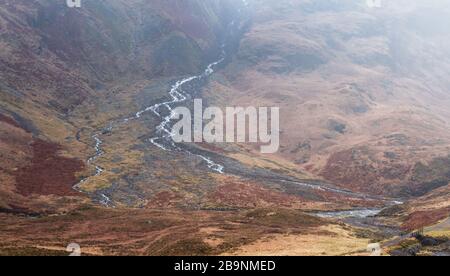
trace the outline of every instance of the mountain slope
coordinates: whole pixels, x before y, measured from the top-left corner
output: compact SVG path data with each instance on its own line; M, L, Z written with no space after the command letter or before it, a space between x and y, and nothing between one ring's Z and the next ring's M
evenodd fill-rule
M156 79L166 83L166 78L200 71L205 64L220 53L220 46L226 37L222 34L233 17L232 12L241 1L120 1L84 1L81 9L68 8L63 1L48 0L30 1L14 1L2 0L0 4L0 106L1 142L0 153L2 157L1 172L1 188L14 194L3 197L4 205L12 195L73 195L72 187L84 176L91 174L91 168L84 163L92 153L94 141L88 135L106 121L122 114L130 114L140 109L139 102L134 103L133 94L141 84L154 81L155 97L165 97L166 86L160 86ZM39 190L35 186L49 181L55 181L64 187L65 192L61 193L60 188ZM124 100L113 95L119 91L126 93L128 103L115 106L110 102ZM61 179L53 173L61 169L50 163L40 163L51 157L65 172ZM22 205L29 201L21 199ZM38 175L47 176L41 179Z
M419 196L450 182L448 165L450 145L449 119L450 85L446 76L449 69L449 50L450 37L443 26L448 25L449 6L442 1L389 1L381 8L372 9L366 6L366 1L324 1L251 1L255 13L252 27L242 40L237 56L227 67L222 76L212 83L207 94L212 104L250 106L280 106L282 135L280 157L320 178L350 189L366 192L400 197Z

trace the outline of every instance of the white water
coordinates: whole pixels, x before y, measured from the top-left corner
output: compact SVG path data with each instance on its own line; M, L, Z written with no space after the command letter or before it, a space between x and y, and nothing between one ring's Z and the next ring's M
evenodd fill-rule
M146 113L151 112L161 119L161 123L156 128L156 136L149 139L148 141L155 146L164 151L174 151L172 150L182 151L190 155L198 157L205 162L208 168L217 173L223 174L225 169L224 166L215 162L208 157L179 147L173 142L170 123L176 114L173 111L174 106L187 101L188 95L183 91L182 87L196 80L200 80L208 77L212 75L216 66L224 62L225 58L225 52L223 51L221 57L216 61L208 65L201 75L188 77L176 82L168 93L170 100L159 103L146 107L139 111L133 116L123 119L111 121L104 130L111 131L117 126L127 124L134 120L140 119ZM282 180L282 182L289 182L309 188L324 191L329 191L337 193L364 197L361 195L339 189L326 186L290 181L286 181ZM102 132L92 135L92 138L95 142L95 155L88 159L88 164L92 164L105 153L102 148L103 142L101 138ZM98 176L104 173L105 169L95 164L95 174L82 180L73 188L81 192L80 186L91 178ZM100 202L108 207L113 202L105 194L101 194L102 199ZM163 116L161 111L162 107L171 113L167 116ZM248 7L249 3L245 0L243 0L244 6ZM232 21L231 25L235 24Z
M162 150L167 151L176 150L185 152L191 155L196 156L205 161L208 168L223 175L225 167L211 160L209 157L186 150L182 150L180 147L176 146L172 139L173 135L172 130L169 125L171 121L175 116L176 114L173 110L172 106L186 101L188 97L182 89L183 86L193 81L202 79L208 77L214 73L214 67L225 61L224 52L219 60L209 64L201 75L192 76L179 81L173 85L169 93L171 100L153 105L144 109L136 114L136 119L146 112L152 111L156 115L163 119L156 129L156 136L149 139L151 143ZM160 111L164 106L170 113L168 116L163 117ZM163 144L165 141L168 145Z
M350 218L365 218L374 216L378 214L383 210L381 209L361 209L359 210L338 211L332 212L320 212L313 214L315 215L322 218L335 218L339 219Z

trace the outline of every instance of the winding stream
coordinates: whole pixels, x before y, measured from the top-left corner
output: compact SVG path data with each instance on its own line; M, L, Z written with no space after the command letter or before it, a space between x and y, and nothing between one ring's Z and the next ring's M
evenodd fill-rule
M182 148L173 143L170 123L176 114L173 109L176 105L187 101L189 96L183 89L184 86L194 81L207 79L215 72L214 68L225 61L225 51L222 51L220 59L208 65L202 74L186 78L176 82L172 87L168 94L170 96L170 100L158 103L147 107L137 112L134 116L112 121L101 131L90 136L95 142L95 154L87 160L88 165L95 165L95 174L83 179L72 188L82 193L81 185L90 179L98 176L104 173L105 169L95 163L105 152L102 147L104 142L101 138L106 132L110 132L117 126L128 124L132 121L140 119L145 113L151 112L161 119L161 123L157 126L155 136L148 140L150 143L164 151L180 151L199 158L205 162L208 168L217 173L223 174L225 169L224 166L215 162L208 157ZM106 206L111 206L112 200L104 194L101 194L100 203ZM169 110L169 115L162 116L162 109Z
M156 127L155 136L147 140L154 146L164 151L177 151L197 157L204 161L208 168L214 172L221 174L225 172L225 167L221 164L217 163L207 156L182 148L175 143L172 138L172 128L170 123L175 116L174 108L178 105L187 101L192 96L184 91L183 88L192 82L205 80L215 72L214 68L225 61L225 51L222 51L220 58L216 61L208 65L204 71L199 75L188 77L178 81L173 85L168 93L170 99L144 108L133 115L133 116L122 119L112 121L101 131L90 136L95 142L95 154L87 160L87 164L95 166L95 174L84 179L73 188L82 193L80 186L91 178L98 176L105 172L105 169L95 163L105 152L102 147L104 142L101 138L104 134L112 131L115 127L128 124L135 120L139 120L145 114L151 112L160 119L160 124ZM298 185L310 189L331 192L357 198L372 200L383 200L389 202L395 202L391 200L374 197L327 185L306 183L298 181L278 179L278 181ZM376 211L371 209L365 210L354 210L342 212L335 212L323 213L322 215L327 217L360 216L367 216L374 215ZM113 206L112 201L106 194L100 194L100 203L106 206ZM169 115L163 115L164 112Z
M193 155L198 157L205 161L209 169L221 174L224 174L224 166L213 161L209 157L192 152L188 150L182 149L173 142L173 134L171 133L172 129L170 125L171 120L177 115L173 110L173 106L180 103L186 102L189 96L182 90L183 86L188 84L193 81L205 79L214 73L214 68L225 60L225 52L223 51L219 60L209 64L201 75L189 77L179 81L174 85L169 93L171 100L166 102L159 103L145 109L137 113L135 117L138 118L144 113L150 111L162 119L161 123L156 127L156 136L149 139L152 144L165 151L175 150L182 151L190 155ZM169 111L169 115L163 117L160 111L162 107Z
M98 132L94 133L91 137L95 142L95 154L87 160L87 164L95 166L95 173L85 178L73 187L77 191L82 192L81 185L91 179L104 173L105 169L95 163L105 152L102 147L103 143L102 136L106 133L110 132L116 127L121 125L128 124L132 121L140 119L145 114L151 112L161 119L160 124L156 127L155 136L148 140L151 144L164 151L178 151L201 159L209 169L216 173L223 174L226 168L221 164L217 163L207 156L187 149L182 148L174 143L171 132L172 128L170 124L176 114L173 111L176 106L187 101L192 95L185 92L183 88L192 82L205 80L214 73L216 67L226 60L225 44L223 44L221 54L217 60L209 64L201 74L182 79L176 82L168 93L170 99L144 108L130 117L120 119L109 122L105 128ZM110 198L104 194L100 194L100 203L107 206L111 206L112 202ZM233 20L228 27L228 35L232 35L237 26ZM250 5L246 0L242 0L243 7L246 8ZM241 15L244 11L241 7L237 12ZM238 26L238 30L241 31L241 26Z
M315 215L322 218L333 218L337 219L352 218L365 218L375 216L379 214L383 209L379 208L374 208L372 209L359 209L343 211L318 212L313 214Z
M95 166L95 173L83 179L77 184L73 188L79 192L83 192L80 186L94 177L102 175L106 170L95 163L105 152L102 146L104 142L102 136L112 131L116 127L128 124L135 120L139 120L144 114L151 113L160 118L160 122L156 128L154 137L147 139L151 144L163 151L177 151L201 159L208 168L215 173L224 174L225 170L224 165L217 163L207 156L181 147L174 142L172 138L172 130L171 121L177 114L173 111L176 107L192 98L192 94L186 92L184 88L193 83L207 80L215 71L216 67L224 62L226 58L225 45L222 45L222 52L219 58L207 66L201 74L184 78L178 81L173 85L168 93L169 99L146 107L129 117L110 121L102 130L94 133L91 137L95 143L95 154L87 160L88 165ZM342 189L326 185L305 183L297 181L292 181L279 179L279 181L298 185L306 188L332 192L365 199L374 199L374 198ZM114 206L113 202L105 193L99 194L99 202L106 206ZM347 211L357 215L360 211L357 210L353 211ZM243 0L244 7L248 7L249 3ZM362 212L362 214L371 214L370 209L366 212ZM234 27L234 21L230 23L230 27Z

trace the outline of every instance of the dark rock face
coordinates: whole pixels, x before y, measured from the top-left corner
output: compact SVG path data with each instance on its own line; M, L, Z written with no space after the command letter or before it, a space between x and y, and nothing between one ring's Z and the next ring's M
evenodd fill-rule
M390 252L390 256L412 256L423 255L444 256L448 256L450 252L450 243L447 238L437 238L421 235L423 234L419 234L414 237L420 243L416 244L404 245L400 249L396 249Z

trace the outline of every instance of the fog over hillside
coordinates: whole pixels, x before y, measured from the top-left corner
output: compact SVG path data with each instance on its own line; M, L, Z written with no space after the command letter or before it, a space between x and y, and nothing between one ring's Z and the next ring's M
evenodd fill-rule
M449 37L445 27L448 20L448 5L442 2L412 1L403 4L398 1L382 1L380 8L369 8L364 1L259 1L260 5L255 4L255 20L251 30L243 37L237 57L226 72L230 82L222 84L235 93L223 93L224 102L269 104L274 102L282 106L282 156L289 159L313 174L320 175L333 182L351 188L370 192L401 195L425 193L439 183L446 186L447 180L442 180L447 171L429 167L426 183L418 183L424 180L417 168L422 165L421 161L446 158L448 154L449 83L447 76L449 62L448 45ZM215 97L218 91L212 91L211 97Z

